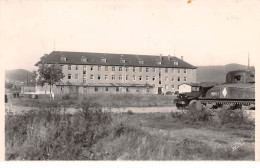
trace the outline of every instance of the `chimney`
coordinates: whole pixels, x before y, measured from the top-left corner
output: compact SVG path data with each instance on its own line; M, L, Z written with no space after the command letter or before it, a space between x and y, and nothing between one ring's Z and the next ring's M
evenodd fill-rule
M48 56L48 54L44 54L44 57Z
M181 60L183 60L183 56L181 56Z
M172 60L171 59L169 54L168 57L168 61Z
M162 61L162 54L160 54L160 61Z

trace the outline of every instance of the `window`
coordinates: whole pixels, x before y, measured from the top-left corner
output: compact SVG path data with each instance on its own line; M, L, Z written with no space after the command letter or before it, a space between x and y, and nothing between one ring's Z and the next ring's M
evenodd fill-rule
M68 65L68 70L71 70L71 65Z
M115 80L115 75L112 75L112 80Z
M115 71L115 67L112 67L112 71Z
M174 73L174 68L172 68L172 73Z
M93 71L94 67L92 65L90 70Z
M178 81L180 81L180 77L178 77Z
M98 66L98 71L101 71L101 66Z
M129 71L129 67L125 67L126 72Z
M98 80L101 80L101 75L98 75Z
M125 63L125 60L120 60L120 63Z
M126 80L129 80L129 76L127 74L126 76Z
M153 68L153 72L155 72L155 70L157 69Z
M68 74L68 79L71 79L71 74Z
M149 80L149 76L146 76L146 80L148 81Z
M93 80L94 78L94 76L92 75L90 75L90 79Z
M75 68L75 70L78 70L78 65L76 65Z
M105 80L108 80L108 75L105 75Z
M126 88L126 92L129 92L129 88L127 86Z
M61 59L61 61L66 61L67 60L65 56L62 56Z
M149 72L149 68L146 68L146 72Z
M165 81L168 81L168 77L165 77Z
M236 82L239 81L241 81L241 75L235 75L234 78Z
M136 80L136 76L133 76L133 80L135 81Z
M122 75L119 75L119 80L122 80Z
M86 78L83 78L83 82L85 85L86 81Z
M106 63L108 61L105 59L101 59L101 60L102 63Z
M142 72L142 67L140 67L139 70L139 72Z
M174 61L174 65L178 65L178 62L176 61Z
M118 92L119 91L119 87L116 87L116 91Z
M142 76L139 76L139 80L142 81Z
M119 71L122 71L122 67L119 67Z
M184 77L184 81L187 81L187 79L188 78Z
M174 85L172 85L172 89L174 89Z
M185 72L183 73L187 73L187 70L186 69L182 70Z
M108 67L106 65L105 67L105 71L108 71Z
M75 79L79 79L79 75L77 74L75 74Z
M83 78L86 78L86 74L83 74Z
M87 62L87 58L84 57L84 55L81 59L81 62Z
M139 64L144 64L144 61L139 61Z
M152 80L155 81L155 76L153 76Z
M165 68L165 73L168 73L168 68Z
M98 87L95 87L95 92L98 92Z
M83 71L86 71L86 65L83 66Z
M181 69L178 69L178 73L182 72L181 71Z
M161 68L159 68L159 72L161 72Z
M172 81L174 81L174 77L172 77Z
M133 72L135 72L135 67L133 67Z
M105 91L108 91L108 87L105 87Z

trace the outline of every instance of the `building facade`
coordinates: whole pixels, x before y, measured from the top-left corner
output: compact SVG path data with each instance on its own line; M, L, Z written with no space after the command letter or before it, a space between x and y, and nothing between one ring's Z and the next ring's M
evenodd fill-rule
M183 60L173 56L158 56L142 55L120 54L93 53L81 52L72 52L54 51L42 57L48 64L58 64L63 68L64 79L53 88L53 92L60 94L73 93L82 94L91 93L89 94L98 93L114 93L159 94L178 91L178 86L183 83L196 82L196 68Z

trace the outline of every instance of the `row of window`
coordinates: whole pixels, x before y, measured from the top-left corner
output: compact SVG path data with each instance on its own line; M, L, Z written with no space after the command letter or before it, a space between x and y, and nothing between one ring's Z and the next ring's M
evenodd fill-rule
M81 61L82 62L87 62L88 60L86 57L82 56ZM61 61L67 62L65 61L69 60L64 56L61 57ZM107 59L103 58L101 60L102 63L106 63L107 61ZM126 60L122 59L121 58L120 63L124 63L122 64L126 63ZM139 60L139 64L144 64L144 61L143 60ZM178 65L178 61L174 60L174 65ZM157 64L162 64L162 62L160 61L158 61ZM123 56L122 54L121 56Z
M118 71L123 71L123 67L118 67L112 66L111 69L111 71L116 71L117 67L118 69ZM138 72L143 72L143 67L138 67L140 68L134 67L133 68L133 72L140 71ZM156 72L156 68L145 68L145 72ZM171 69L171 72L174 73L175 69L173 68L169 68L165 68L165 73L168 73L170 70ZM72 70L72 65L68 65L68 70ZM77 65L75 65L75 70L79 70L79 66ZM94 66L91 66L90 69L90 71L94 71ZM105 71L108 71L109 66L105 66ZM126 72L129 71L129 67L125 67L125 70ZM83 71L86 71L86 65L83 66ZM183 73L187 73L187 69L183 69ZM98 71L101 71L101 66L98 66ZM179 73L181 73L181 69L178 68L177 71ZM161 68L159 68L159 72L161 72Z
M99 91L99 87L94 87L94 91L97 92ZM127 92L129 92L130 88L129 90L129 87L126 87L125 90ZM148 88L146 88L146 92L149 93L150 91L150 89ZM109 87L105 87L105 91L109 91ZM119 87L116 87L116 92L119 92ZM140 90L138 89L136 89L136 92L140 92Z
M115 75L111 75L111 78L112 80L116 80L116 76ZM123 76L121 75L119 75L118 78L118 80L123 80ZM125 78L125 80L130 80L130 76L128 75L126 75ZM90 80L94 80L94 76L92 73L90 76ZM105 75L104 78L106 80L110 79L109 78L109 75ZM143 80L143 76L139 76L138 79L138 80L142 81ZM135 82L137 77L137 76L133 75L132 78ZM68 79L72 79L72 75L70 74L68 74ZM75 79L79 79L79 75L77 74L75 74ZM151 77L147 76L145 78L146 81L150 80L150 78ZM101 80L101 75L97 75L97 79L100 80ZM86 74L83 74L83 80L84 78L86 82ZM152 81L155 81L156 79L156 78L154 75L152 78ZM181 81L181 77L177 77L177 81ZM187 81L187 77L183 77L183 81ZM172 76L171 81L175 81L175 77L173 77ZM165 81L168 81L169 80L168 77L165 77ZM161 75L159 78L160 82L162 79Z
M100 87L94 87L94 91L97 92L98 92L99 88ZM129 87L125 87L126 90L124 91L129 92ZM105 91L109 91L109 87L105 87ZM165 85L165 89L169 89L169 86L167 85ZM171 85L171 89L174 89L175 87L175 85ZM149 92L150 92L150 88L146 88L146 91ZM116 87L116 91L119 92L119 87ZM139 92L139 89L136 89L136 92Z

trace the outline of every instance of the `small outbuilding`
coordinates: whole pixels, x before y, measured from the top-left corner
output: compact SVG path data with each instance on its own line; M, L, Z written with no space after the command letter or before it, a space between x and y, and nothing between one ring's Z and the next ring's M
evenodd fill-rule
M179 93L188 93L194 91L199 91L201 86L197 83L184 83L180 85L179 86Z

